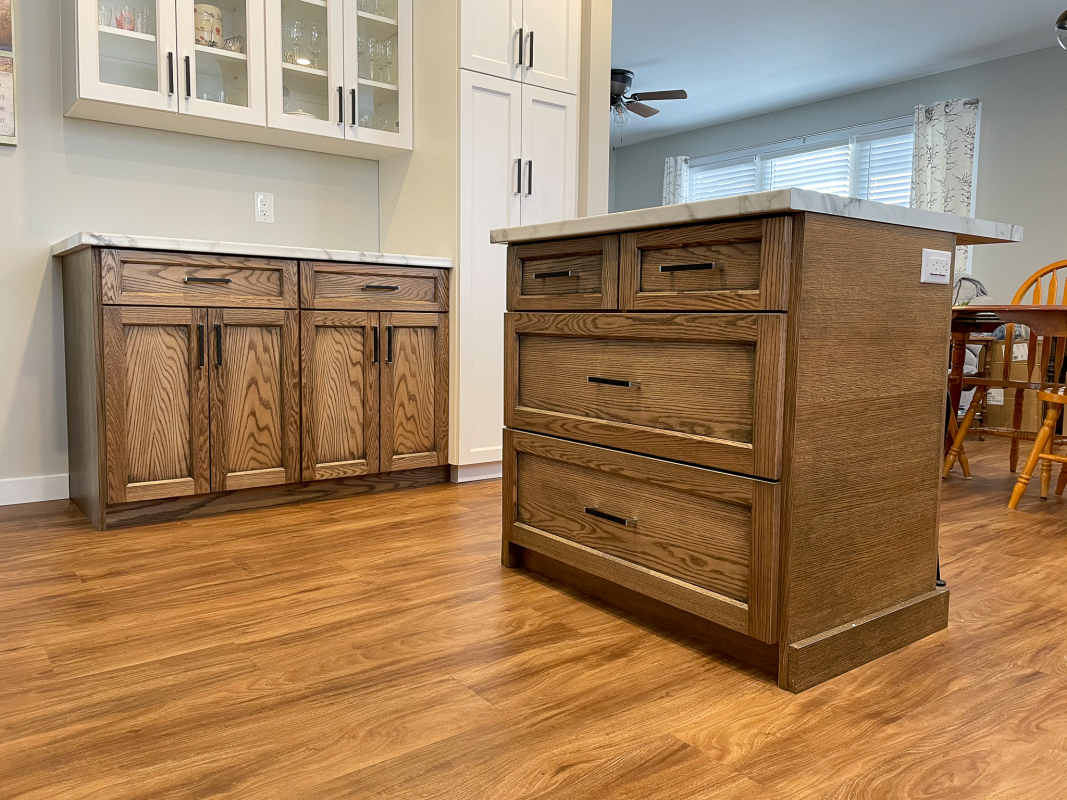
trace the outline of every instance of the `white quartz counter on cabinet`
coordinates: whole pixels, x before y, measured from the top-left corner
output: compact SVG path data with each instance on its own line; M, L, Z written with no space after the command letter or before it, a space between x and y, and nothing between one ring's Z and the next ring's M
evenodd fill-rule
M490 233L493 243L509 243L618 232L628 230L782 213L805 212L879 222L956 234L959 245L1013 242L1022 241L1023 230L1021 226L957 216L799 189L782 189L724 198L627 211L604 215L494 230Z
M63 256L88 247L106 247L124 249L139 249L174 252L205 253L233 256L245 256L308 261L330 261L398 266L411 266L437 268L453 268L452 259L443 257L407 255L260 244L238 243L204 240L82 232L52 246L51 254L56 257Z

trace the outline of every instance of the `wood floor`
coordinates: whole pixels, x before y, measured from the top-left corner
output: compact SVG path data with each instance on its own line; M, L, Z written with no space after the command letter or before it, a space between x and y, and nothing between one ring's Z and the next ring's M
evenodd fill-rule
M779 690L769 678L527 575L499 567L499 482L452 486L96 534L66 502L0 509L0 799L240 798L302 800L373 798L735 799L1067 798L1067 501L1038 501L1036 481L1017 514L1005 510L1013 479L1007 473L1005 442L967 443L975 478L945 481L941 553L952 596L950 629L796 697Z

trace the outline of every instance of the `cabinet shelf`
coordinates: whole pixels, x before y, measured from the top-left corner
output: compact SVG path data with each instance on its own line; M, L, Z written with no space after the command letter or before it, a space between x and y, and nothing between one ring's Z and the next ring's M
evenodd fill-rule
M99 25L98 30L102 33L127 38L138 41L156 43L156 36L117 28L110 26Z
M247 55L242 53L196 44L195 48L197 52L202 52L206 54L216 56L220 58L247 61Z
M327 7L327 0L298 0L304 4L311 5L321 7Z
M358 78L358 84L395 92L398 91L397 85L380 82L364 78Z
M364 11L358 11L357 16L368 20L395 27L399 26L397 20Z
M328 77L328 72L325 70L302 66L297 64L291 64L287 62L283 62L281 67L285 70L310 75L324 77Z

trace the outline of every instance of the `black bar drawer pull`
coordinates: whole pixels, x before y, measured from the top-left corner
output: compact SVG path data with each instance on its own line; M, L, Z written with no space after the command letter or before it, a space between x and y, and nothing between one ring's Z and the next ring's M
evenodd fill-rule
M393 326L387 326L387 354L386 363L393 363Z
M183 278L183 283L198 283L221 284L227 284L232 283L232 278L204 277L188 276Z
M569 270L563 271L533 273L533 279L546 279L557 278L580 277L581 272L576 272Z
M594 507L587 507L583 510L586 514L620 525L628 527L636 527L636 521L601 511Z
M222 331L222 324L215 324L216 340L216 363L218 367L223 367L223 354Z
M205 367L205 357L204 324L197 324L198 334L198 349L199 355L198 359L200 368Z
M173 96L175 93L175 77L176 71L174 61L174 52L167 52L168 70L168 96Z
M586 380L590 383L627 388L640 388L640 381L633 381L621 380L592 376L588 376Z
M184 60L185 66L185 81L186 85L185 90L185 95L186 99L190 99L192 96L192 85L191 60L189 56L185 56Z
M399 291L400 287L392 285L376 285L368 284L361 287L363 291L375 291L388 292Z
M372 363L376 364L379 363L380 355L379 330L378 326L372 326L373 338L373 358Z
M722 262L710 262L706 263L671 265L661 265L658 272L665 273L715 270L724 268Z

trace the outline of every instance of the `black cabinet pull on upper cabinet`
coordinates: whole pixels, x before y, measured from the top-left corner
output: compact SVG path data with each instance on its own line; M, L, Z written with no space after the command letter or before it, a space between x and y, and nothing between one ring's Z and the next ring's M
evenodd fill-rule
M191 63L191 59L188 55L184 57L185 64L185 81L186 85L185 94L186 99L190 99L192 96L192 88L191 84L192 80Z
M524 56L525 44L524 29L520 27L517 33L518 55L518 60L516 66L520 67L520 68L524 66Z
M176 72L173 52L167 52L168 68L168 96L173 96L175 93L175 80Z

